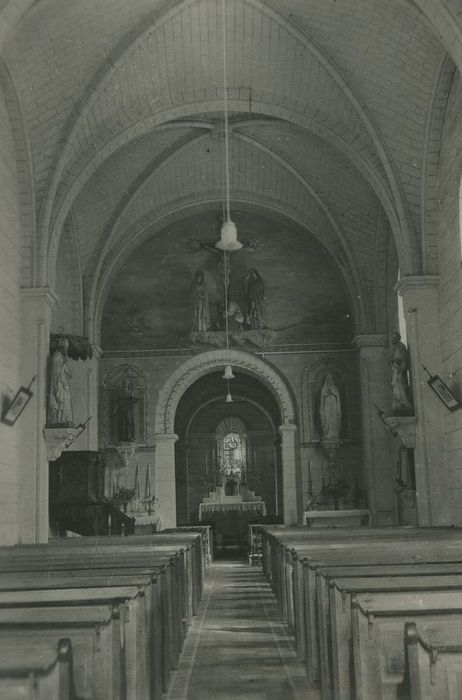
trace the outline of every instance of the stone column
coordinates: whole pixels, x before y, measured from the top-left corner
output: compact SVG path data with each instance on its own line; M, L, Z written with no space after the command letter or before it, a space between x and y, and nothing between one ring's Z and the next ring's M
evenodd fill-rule
M178 439L177 434L161 433L157 433L155 437L156 450L155 455L155 481L156 495L159 500L161 515L162 527L167 528L176 527L176 495L175 472L175 443Z
M394 448L392 447L390 434L379 418L374 404L384 411L390 406L391 397L390 376L388 364L388 344L386 336L381 334L356 335L354 342L359 350L359 359L361 390L364 480L368 498L368 505L371 512L373 526L386 526L396 524L396 500L393 485L395 466L393 459Z
M57 300L56 294L46 287L39 288L26 288L21 290L21 314L22 336L21 369L22 376L27 377L38 376L32 388L34 395L21 418L20 470L19 483L19 538L22 543L43 543L48 541L49 529L48 499L49 481L49 468L43 432L46 421L47 383L47 361L49 354L49 345L52 314L52 308Z
M300 519L297 504L297 476L296 465L297 461L296 436L297 426L290 424L286 424L279 427L279 432L281 436L282 481L283 503L283 511L284 523L290 525L298 523Z
M415 455L417 516L419 526L441 525L450 524L450 507L447 490L447 478L445 458L444 427L444 418L447 410L435 395L427 384L428 376L424 370L423 365L433 374L441 374L442 366L439 320L439 280L437 276L405 276L397 286L398 290L402 297L406 320L407 337L411 361L411 369L415 409L417 419Z

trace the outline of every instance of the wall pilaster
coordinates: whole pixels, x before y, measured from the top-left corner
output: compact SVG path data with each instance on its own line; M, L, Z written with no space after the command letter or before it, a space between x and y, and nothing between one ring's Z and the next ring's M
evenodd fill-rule
M447 410L435 395L427 384L428 376L423 367L424 366L433 374L440 374L442 367L439 333L439 278L435 274L424 276L406 276L399 283L398 290L403 298L403 305L406 317L407 336L410 356L415 409L417 419L415 457L417 518L420 526L450 524L450 508L447 490L447 480L444 438L444 415Z
M354 342L359 351L362 419L364 481L373 524L377 526L388 526L396 523L396 500L393 485L394 469L393 452L391 437L377 415L376 405L382 410L390 405L391 392L388 362L388 344L386 336L382 334L364 334L355 337Z
M175 470L175 443L178 439L178 436L172 433L157 433L155 437L156 450L155 455L155 492L160 504L162 528L171 528L176 526L176 493Z
M36 375L36 381L33 387L34 394L29 405L21 418L20 466L18 515L19 519L19 538L22 543L42 543L48 541L49 527L48 509L49 469L43 432L46 422L47 364L52 313L52 308L58 299L52 290L46 287L21 289L21 317L22 333L21 370L22 376L29 377Z
M297 426L292 424L285 424L279 427L279 432L281 436L282 478L283 502L283 511L284 523L290 525L295 524L300 521L297 504L297 457L296 436Z

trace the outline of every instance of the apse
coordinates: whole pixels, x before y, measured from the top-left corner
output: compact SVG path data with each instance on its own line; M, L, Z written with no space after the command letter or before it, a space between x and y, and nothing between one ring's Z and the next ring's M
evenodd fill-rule
M196 381L184 394L177 408L174 432L179 436L176 448L176 494L178 523L185 524L214 519L214 515L226 509L218 507L213 509L205 507L210 500L218 502L221 486L225 496L236 496L235 499L221 499L236 502L236 511L240 502L247 502L245 515L258 520L266 516L277 520L283 517L280 445L278 429L281 422L280 412L274 396L258 378L234 369L234 378L231 382L232 402L225 401L227 388L222 372L213 372ZM238 533L245 523L234 511L233 530Z

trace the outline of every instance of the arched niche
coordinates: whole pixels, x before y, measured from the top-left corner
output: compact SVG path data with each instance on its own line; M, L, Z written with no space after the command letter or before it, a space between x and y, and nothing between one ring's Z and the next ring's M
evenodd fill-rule
M101 389L100 414L100 422L103 447L111 447L131 439L138 445L146 445L147 389L147 382L145 374L135 366L124 363L113 368L104 376ZM122 404L127 406L128 410L132 412L133 424L133 437L120 434L120 428L118 424L119 410Z
M320 400L322 385L327 375L331 375L339 392L342 411L342 419L340 433L340 438L343 442L351 440L353 435L353 426L351 404L352 393L351 384L351 378L347 368L342 362L335 358L327 356L316 362L306 373L305 385L307 406L308 428L308 438L311 443L320 442L322 437L320 414Z

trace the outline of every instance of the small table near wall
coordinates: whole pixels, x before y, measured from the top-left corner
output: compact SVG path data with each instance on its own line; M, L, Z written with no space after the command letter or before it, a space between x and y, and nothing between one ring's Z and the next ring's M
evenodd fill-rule
M367 509L346 509L344 510L310 510L304 512L304 523L309 527L333 527L331 528L368 526L370 523L370 511Z

